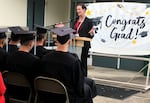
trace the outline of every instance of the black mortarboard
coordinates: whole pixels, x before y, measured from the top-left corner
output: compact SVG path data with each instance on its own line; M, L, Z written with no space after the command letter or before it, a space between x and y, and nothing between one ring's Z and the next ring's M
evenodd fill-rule
M57 28L51 29L52 32L59 36L63 36L68 35L74 32L75 32L77 31L73 29L68 27L60 27L62 28Z
M13 27L8 27L11 31L11 40L15 41L20 40L20 35L18 35L18 33L24 31L20 26L15 26Z
M42 26L38 26L40 25L36 26L37 35L41 35L46 34L48 29Z
M147 31L144 31L139 34L140 35L142 36L140 37L147 37L148 33Z
M6 38L6 32L9 30L6 28L0 28L0 39L5 38Z
M12 34L14 34L15 35L19 33L20 32L25 31L19 26L16 26L12 27L7 27L11 30Z
M35 38L35 33L37 32L33 31L23 31L16 33L19 34L21 38L21 44L28 41L36 39Z
M62 43L60 44L65 44L70 38L71 33L76 32L74 29L66 27L63 27L59 28L55 28L50 30L57 35L57 38L58 42Z

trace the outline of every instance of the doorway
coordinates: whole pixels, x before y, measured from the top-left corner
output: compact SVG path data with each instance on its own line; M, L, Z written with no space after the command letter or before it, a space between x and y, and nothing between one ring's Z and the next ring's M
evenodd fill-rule
M28 26L30 30L34 30L35 29L35 25L39 25L43 26L44 25L44 21L45 9L45 0L28 0L27 16L27 26Z

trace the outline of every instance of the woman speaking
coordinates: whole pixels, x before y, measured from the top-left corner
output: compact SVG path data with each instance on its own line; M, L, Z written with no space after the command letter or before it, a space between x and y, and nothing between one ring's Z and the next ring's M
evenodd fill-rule
M77 13L78 17L75 23L74 24L74 29L76 30L76 34L80 36L80 37L84 37L91 38L93 37L93 30L94 32L93 27L92 20L91 20L88 18L87 18L85 14L87 9L85 5L83 4L78 4L76 10L77 8ZM81 60L83 67L85 70L85 74L87 77L87 61L88 53L90 46L90 42L88 41L84 41L84 46L82 47Z

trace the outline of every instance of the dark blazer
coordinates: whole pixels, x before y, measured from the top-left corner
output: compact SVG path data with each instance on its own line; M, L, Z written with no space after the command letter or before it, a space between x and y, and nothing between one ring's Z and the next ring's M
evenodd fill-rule
M94 36L91 36L88 32L92 29L93 25L92 20L86 17L80 28L78 32L80 37L85 37L92 38ZM75 23L74 23L75 25L78 20L79 19L77 19Z

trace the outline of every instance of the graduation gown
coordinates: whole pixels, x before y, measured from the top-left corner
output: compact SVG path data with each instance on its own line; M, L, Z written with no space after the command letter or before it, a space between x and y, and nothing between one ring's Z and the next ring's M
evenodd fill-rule
M0 103L5 103L5 98L4 93L5 95L6 88L4 84L4 83L1 72L0 73Z
M62 82L66 87L69 94L70 103L89 103L87 102L80 102L80 98L84 98L84 74L82 70L80 61L77 56L77 55L67 52L53 51L53 52L46 55L42 58L42 66L41 73L45 76L52 77L50 78L55 78ZM64 103L60 100L62 99L57 99L57 97L53 97L51 100L50 98L49 101L53 101L52 99L56 100L58 100L53 102L55 103ZM44 103L46 103L45 101Z
M45 55L49 53L51 51L49 51L42 46L37 46L36 49L36 57L37 55L40 59L41 58ZM29 52L33 54L34 52L34 48Z
M30 53L25 52L21 51L18 51L14 53L9 56L8 57L7 61L8 69L9 71L16 72L20 73L26 76L29 81L33 90L34 87L33 84L34 78L38 75L36 74L38 70L39 65L38 67L39 58L35 56ZM14 97L17 97L17 99L27 99L28 97L27 98L29 91L29 89L22 88L20 87L12 86L8 85L8 94ZM19 91L16 91L17 90Z
M35 71L38 64L37 63L39 60L39 58L35 56L30 53L25 52L21 51L18 51L14 53L7 57L9 58L7 60L8 70L15 72L18 72L23 74L29 78L30 80L31 78L29 77L32 77L36 71Z
M18 49L17 45L13 45L9 44L8 47L8 51L9 53L13 53L17 51L18 51L19 47Z
M17 45L8 44L8 53L10 53L10 54L15 52L18 51L19 47L18 49ZM6 44L4 47L5 51L6 49Z
M6 70L6 59L8 55L4 49L2 48L0 48L0 71L2 71Z

